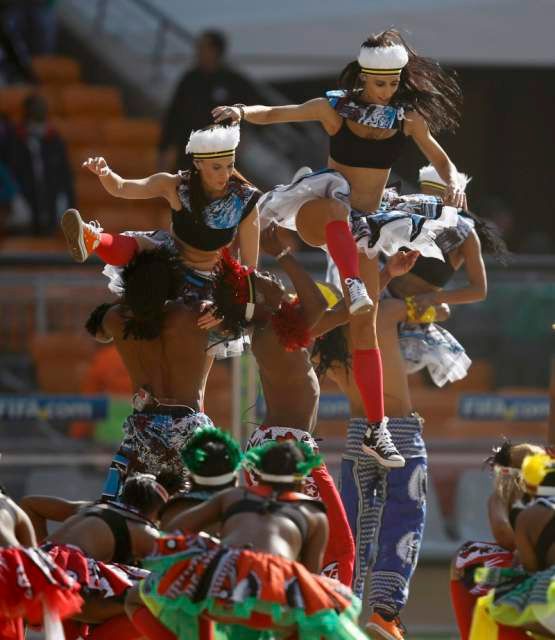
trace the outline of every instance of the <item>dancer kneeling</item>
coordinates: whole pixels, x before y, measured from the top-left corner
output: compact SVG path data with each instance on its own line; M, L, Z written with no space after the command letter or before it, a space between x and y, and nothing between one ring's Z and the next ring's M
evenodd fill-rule
M176 518L173 524L187 533L159 541L161 555L146 561L153 574L140 587L141 598L152 613L180 640L191 640L198 637L199 617L206 616L219 623L226 638L258 638L265 629L281 637L312 638L365 638L356 625L360 604L349 590L336 581L314 574L320 570L328 535L327 519L322 504L297 492L305 475L322 461L303 443L271 443L248 451L246 458L247 466L259 476L260 486L247 489L233 488L219 494L209 501ZM152 619L130 602L128 612L140 630L150 638L167 637L152 632ZM205 535L194 533L215 522L223 522L221 543Z
M546 452L527 456L522 463L522 477L528 494L536 498L517 516L515 528L515 544L517 554L522 566L510 568L480 568L475 573L476 581L490 591L479 599L476 606L470 636L471 640L513 638L527 638L526 631L548 638L555 638L555 459ZM505 633L503 625L512 628L513 634L509 636Z
M36 548L36 540L31 522L25 512L13 502L0 486L0 637L4 640L23 640L25 636L23 624L24 620L34 625L45 624L47 640L52 637L49 633L56 633L57 621L72 615L80 610L83 601L78 593L79 585L75 580L54 564L46 553Z
M515 527L518 516L534 498L525 492L521 472L522 462L526 456L546 452L543 448L529 443L515 444L505 441L501 446L494 448L493 453L486 461L491 467L494 475L494 490L488 500L488 514L492 537L490 541L467 541L462 545L452 563L450 587L452 605L456 618L461 640L468 640L471 626L474 607L479 597L487 594L488 588L474 582L474 574L478 567L511 567L515 560Z
M188 488L173 495L160 511L160 526L162 530L167 530L169 524L175 516L209 500L219 492L237 485L239 467L241 462L242 454L239 444L228 434L215 427L205 427L196 431L187 445L181 452L181 457L185 467L189 473ZM217 534L220 526L215 525L214 529L210 528L207 532Z

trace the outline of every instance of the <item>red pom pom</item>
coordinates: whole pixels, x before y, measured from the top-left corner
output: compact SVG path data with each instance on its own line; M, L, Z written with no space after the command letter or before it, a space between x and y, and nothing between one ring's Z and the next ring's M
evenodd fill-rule
M272 326L280 342L284 347L286 351L293 351L308 347L311 341L310 331L306 324L300 308L300 302L297 297L291 302L283 302L278 310L272 317Z
M231 254L228 248L224 248L221 252L221 260L218 266L219 275L223 280L234 292L237 304L245 304L250 301L250 295L249 276L253 273L253 269L240 264Z

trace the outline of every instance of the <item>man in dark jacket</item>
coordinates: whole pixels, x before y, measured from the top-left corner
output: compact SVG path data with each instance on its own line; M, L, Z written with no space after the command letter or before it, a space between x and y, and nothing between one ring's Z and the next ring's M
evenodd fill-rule
M205 127L213 121L211 113L212 109L221 104L248 103L253 104L261 101L252 83L242 75L229 68L225 63L225 56L227 45L225 36L219 31L204 31L198 38L196 44L196 64L185 73L179 82L164 118L160 143L160 156L159 161L160 169L171 171L188 167L188 160L185 154L185 146L191 131Z
M54 233L58 227L59 218L64 211L75 204L74 198L73 175L68 161L65 144L55 129L47 123L47 103L43 97L33 93L24 100L24 119L22 125L16 128L9 164L15 178L32 212L32 220L25 232L35 235L48 235Z

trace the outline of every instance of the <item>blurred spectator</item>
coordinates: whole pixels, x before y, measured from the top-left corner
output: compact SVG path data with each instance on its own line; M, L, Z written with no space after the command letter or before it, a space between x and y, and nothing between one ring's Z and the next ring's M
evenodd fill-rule
M47 122L47 104L45 99L36 93L25 98L23 123L16 129L14 143L11 151L10 166L24 197L30 206L32 217L27 228L22 231L35 235L50 235L58 229L59 218L68 207L75 206L73 178L63 140L53 127Z
M0 236L5 232L16 233L20 228L28 226L31 217L31 213L25 199L22 197L18 187L8 167L0 161Z
M0 85L21 82L36 82L37 79L31 67L30 50L23 31L20 14L30 8L28 5L33 5L32 0L0 0Z
M209 30L202 33L196 41L196 61L194 66L184 74L178 84L171 102L166 112L162 128L159 164L162 170L173 170L187 167L188 160L185 154L185 146L191 130L204 128L213 121L211 114L212 109L218 105L240 103L253 104L261 101L252 83L244 76L228 67L225 62L227 43L225 36L221 32Z

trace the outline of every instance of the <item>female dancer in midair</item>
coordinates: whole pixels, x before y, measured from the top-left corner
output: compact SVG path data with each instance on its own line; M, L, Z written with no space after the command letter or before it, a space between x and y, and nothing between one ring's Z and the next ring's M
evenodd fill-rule
M216 121L244 119L252 124L266 124L300 121L318 121L330 137L330 155L328 169L302 176L287 187L280 187L266 195L261 206L261 217L275 217L279 224L296 228L301 238L310 245L327 248L340 272L345 299L350 301L354 377L360 390L369 424L364 450L385 465L398 453L393 446L384 419L381 360L376 333L376 321L378 290L378 270L376 260L357 254L357 247L348 221L352 210L358 218L378 210L391 167L402 151L407 137L411 137L449 185L444 203L458 207L463 206L464 192L458 183L457 169L431 134L445 129L452 130L458 125L460 91L457 83L436 64L416 54L393 28L366 39L361 48L359 57L345 68L340 77L340 83L344 91L328 93L327 98L316 98L303 104L276 107L235 105L217 107L213 112ZM366 218L372 230L365 233L366 253L373 257L378 245L399 246L392 239L402 226L404 238L414 240L427 222L405 213L395 213L389 217L372 220L372 214Z
M84 223L78 211L71 209L64 214L61 224L72 257L82 263L93 252L107 263L103 273L110 279L109 289L118 295L122 293L121 270L139 251L165 245L178 250L187 269L184 276L183 297L187 305L210 299L210 272L218 260L220 249L231 244L237 236L242 261L249 266L256 266L258 258L259 231L257 202L261 193L234 168L235 152L240 140L239 127L214 126L204 130L192 132L187 147L187 152L193 155L193 168L176 174L160 173L138 180L127 180L114 173L102 157L90 158L82 165L98 176L102 186L113 196L128 199L164 198L171 207L171 231L138 232L128 231L122 234L105 234L97 222ZM232 345L225 344L210 350L209 354L221 357L231 354L236 346L242 346L242 340ZM220 339L216 336L209 343L220 343Z

